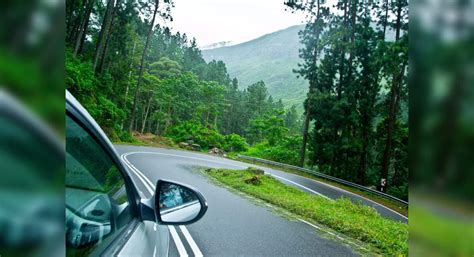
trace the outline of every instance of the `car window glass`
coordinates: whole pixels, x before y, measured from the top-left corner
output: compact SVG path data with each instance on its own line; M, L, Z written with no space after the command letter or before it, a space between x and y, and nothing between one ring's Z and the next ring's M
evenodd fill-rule
M56 145L54 139L50 139L38 129L29 117L23 117L22 111L5 114L0 98L0 169L1 173L0 188L0 255L20 256L29 255L49 246L45 242L49 240L64 240L64 223L62 219L64 202L63 198L64 190L64 157L61 153L60 145ZM24 245L29 245L26 250Z
M130 221L132 217L124 179L116 165L94 138L75 122L67 116L66 125L66 231L67 256L85 256L101 249L112 241Z

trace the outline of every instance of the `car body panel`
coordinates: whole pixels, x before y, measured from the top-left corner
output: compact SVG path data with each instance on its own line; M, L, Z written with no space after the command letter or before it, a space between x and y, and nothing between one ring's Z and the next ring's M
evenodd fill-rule
M123 247L118 255L122 257L131 256L168 256L169 244L169 231L167 226L159 225L157 223L149 221L143 221L139 222L134 232Z
M104 132L92 117L80 103L75 99L73 95L66 91L66 114L86 129L102 147L116 165L124 177L130 204L132 207L135 218L134 222L138 222L133 227L131 234L123 232L125 235L113 242L101 255L130 256L168 256L169 246L169 231L167 226L161 225L154 222L146 221L141 220L138 208L138 204L141 200L137 188L136 182L131 179L130 172L121 161L118 154L110 141Z

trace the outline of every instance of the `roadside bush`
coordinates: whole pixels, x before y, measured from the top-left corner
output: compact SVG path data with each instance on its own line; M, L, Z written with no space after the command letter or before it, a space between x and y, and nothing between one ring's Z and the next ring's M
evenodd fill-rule
M195 143L200 145L204 149L215 147L221 148L224 143L224 137L216 131L209 129L205 127L200 124L192 122L183 122L171 128L166 135L168 137L172 139L176 143L182 142L186 142L191 140Z
M242 152L247 150L248 149L248 145L244 138L236 134L229 134L224 137L224 141L223 149L228 152Z
M291 136L283 139L279 141L277 145L271 146L267 141L257 144L250 148L244 153L247 155L270 160L274 161L288 164L293 165L298 165L299 159L299 147L301 143L301 136Z
M123 131L120 135L119 138L121 142L134 142L136 141L131 134L127 131Z

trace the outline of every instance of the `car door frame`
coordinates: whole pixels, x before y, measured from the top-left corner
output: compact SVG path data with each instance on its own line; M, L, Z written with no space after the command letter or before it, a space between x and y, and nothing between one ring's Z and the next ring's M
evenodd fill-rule
M117 167L125 181L125 186L127 191L127 195L130 206L131 213L133 218L129 225L108 245L101 251L100 255L107 256L113 256L117 255L130 238L138 225L139 222L143 222L140 212L139 205L141 198L132 179L120 159L115 149L108 138L92 117L89 114L69 93L67 93L66 100L66 115L79 125L82 128L92 137L110 158Z

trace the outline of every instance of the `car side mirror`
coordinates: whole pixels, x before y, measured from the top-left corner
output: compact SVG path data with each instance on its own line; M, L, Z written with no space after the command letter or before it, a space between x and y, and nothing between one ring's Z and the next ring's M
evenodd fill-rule
M141 201L142 220L153 220L159 224L168 225L184 225L193 223L201 219L206 212L208 207L206 200L199 191L189 186L175 182L163 180L158 180L155 191L155 195L152 199ZM152 209L154 213L151 213Z
M158 223L165 224L190 224L200 219L204 215L207 210L207 203L200 192L188 186L169 181L158 180L156 188L155 199L155 210Z

